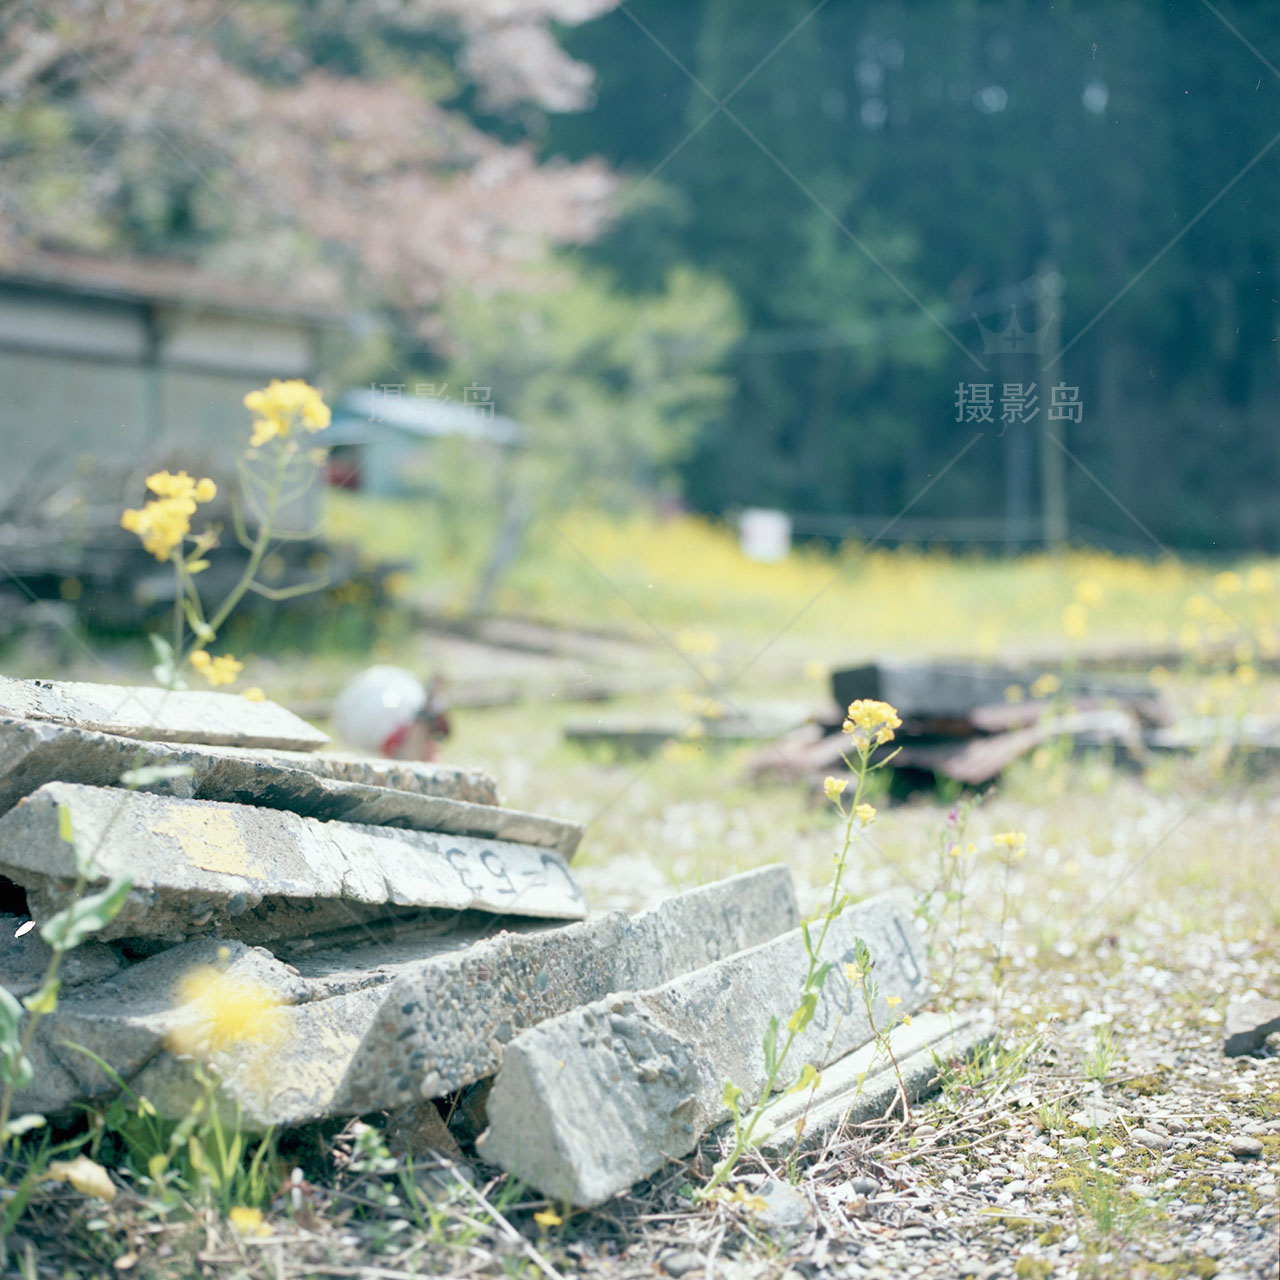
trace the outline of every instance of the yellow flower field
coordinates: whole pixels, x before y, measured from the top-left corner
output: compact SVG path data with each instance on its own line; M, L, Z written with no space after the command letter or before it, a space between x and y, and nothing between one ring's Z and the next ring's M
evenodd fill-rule
M641 632L655 626L675 636L694 628L745 659L767 646L771 655L813 665L884 653L989 656L1066 653L1138 647L1222 660L1246 669L1258 658L1280 655L1280 561L1251 560L1228 566L1082 550L1011 557L927 549L844 546L837 551L801 546L779 565L751 562L742 555L732 528L697 517L612 516L592 511L573 511L531 531L497 598L499 609L572 624L611 624ZM410 562L408 593L445 610L464 608L488 547L489 530L464 538L443 528L431 505L332 492L329 496L329 527L334 536L356 540L369 555Z

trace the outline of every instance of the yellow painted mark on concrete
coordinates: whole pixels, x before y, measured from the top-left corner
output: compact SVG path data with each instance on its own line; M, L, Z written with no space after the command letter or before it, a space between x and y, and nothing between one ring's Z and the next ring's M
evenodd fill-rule
M153 834L171 836L177 841L189 863L195 867L212 872L265 879L265 872L261 864L251 864L247 847L232 815L225 810L209 807L182 807L163 820L150 825Z

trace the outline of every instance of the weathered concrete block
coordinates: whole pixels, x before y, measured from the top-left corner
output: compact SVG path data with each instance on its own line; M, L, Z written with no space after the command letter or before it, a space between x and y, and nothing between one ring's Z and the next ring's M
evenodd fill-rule
M517 843L309 819L287 812L209 801L187 800L63 783L48 783L0 817L0 871L25 889L31 915L41 923L68 904L75 874L73 849L58 837L58 806L68 810L78 846L92 856L95 886L124 873L134 878L125 906L98 938L146 937L173 941L208 934L254 941L312 933L378 917L387 907L471 910L554 919L582 919L586 905L562 858L554 851Z
M1025 668L1002 667L961 661L951 662L882 659L878 662L834 671L831 677L832 693L841 709L856 699L874 699L891 703L905 719L964 719L975 707L1004 703L1006 691L1013 684L1027 689L1039 673ZM1157 715L1160 703L1153 685L1142 679L1101 679L1076 675L1063 677L1063 693L1128 703L1140 702Z
M541 1023L508 1044L488 1105L490 1128L477 1145L485 1156L554 1198L585 1206L601 1203L657 1170L666 1159L691 1151L703 1133L729 1117L721 1096L727 1080L743 1089L742 1105L753 1105L767 1081L761 1042L773 1015L785 1023L796 1005L808 962L802 934L798 930L693 972L653 990L610 997ZM844 973L860 938L869 948L880 993L875 1015L881 1025L893 1018L885 997L898 997L900 1013L919 1007L926 984L902 915L893 901L882 896L850 908L830 927L821 958L834 962L810 1025L796 1038L787 1067L788 1083L807 1061L820 1068L872 1039L859 987Z
M315 761L313 770L322 776L344 781L457 800L480 805L498 805L499 801L496 783L492 776L478 769L439 763L364 756L352 753L326 752L309 757L300 753L274 753L286 764L292 762L305 769L307 760Z
M680 895L632 918L617 912L543 935L500 936L463 954L436 961L401 979L368 1035L369 1049L351 1079L356 1110L369 1110L375 1098L390 1098L398 1103L414 1096L431 1097L456 1089L496 1071L507 1044L524 1029L614 991L663 983L724 956L755 946L794 927L798 917L790 874L784 867L767 867Z
M485 793L477 778L488 784L488 796L493 794L492 779L463 770L425 766L439 771L405 779L436 788L430 794L325 775L335 758L319 754L264 752L203 745L142 742L119 736L46 722L0 718L0 813L46 782L59 781L105 787L118 785L124 772L146 766L180 766L191 770L189 775L161 780L144 788L157 794L239 803L290 811L309 817L498 839L552 848L570 858L581 840L581 825L495 807L492 798L477 805L460 796Z
M859 1048L825 1069L817 1090L780 1097L764 1112L760 1149L776 1158L823 1144L832 1133L884 1117L900 1093L899 1080L892 1063L874 1042ZM938 1061L964 1060L994 1036L994 1022L985 1014L954 1017L937 1013L916 1014L910 1026L896 1026L889 1040L910 1102L915 1102L937 1087Z
M88 1057L67 1047L80 1044L114 1065L124 1079L169 1118L184 1115L194 1098L191 1064L164 1051L166 1037L184 1021L176 990L182 976L197 966L220 966L233 980L250 980L282 1004L271 1043L250 1040L224 1046L211 1057L228 1096L242 1106L246 1124L258 1128L401 1106L460 1088L494 1072L507 1039L524 1027L613 989L638 974L670 977L740 946L751 946L795 925L796 911L788 871L772 866L679 896L633 919L616 912L566 927L510 919L495 936L495 919L470 912L407 926L377 925L323 938L296 940L267 949L205 938L182 944L69 994L37 1030L35 1082L16 1102L21 1109L57 1114L79 1100L110 1095L115 1086ZM698 921L698 930L685 934L689 919Z
M130 687L73 682L29 681L0 677L0 714L27 719L49 720L138 739L278 748L311 751L328 743L328 737L290 712L271 702L253 702L238 695L203 691L172 691L150 687Z
M1239 1056L1259 1050L1270 1035L1280 1031L1280 1001L1254 997L1249 999L1231 1001L1226 1012L1224 1032L1224 1056Z

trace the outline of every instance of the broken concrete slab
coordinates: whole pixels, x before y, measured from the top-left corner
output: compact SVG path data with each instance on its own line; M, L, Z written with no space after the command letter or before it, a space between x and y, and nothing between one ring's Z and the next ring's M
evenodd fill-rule
M265 948L204 938L177 946L70 993L36 1031L36 1079L16 1105L48 1114L61 1113L80 1100L110 1096L116 1085L86 1056L67 1047L79 1044L112 1064L135 1092L146 1096L167 1118L181 1118L195 1099L191 1064L165 1051L166 1038L184 1022L176 985L193 968L215 966L235 981L249 981L281 1004L272 1041L227 1044L211 1057L228 1097L242 1107L245 1124L254 1129L398 1107L456 1090L492 1074L514 1032L638 978L663 980L793 928L798 919L788 870L772 866L686 893L632 919L619 912L565 927L463 913L410 924L387 923Z
M403 760L327 751L309 756L299 753L272 752L283 764L312 769L317 775L342 781L452 799L479 805L498 805L499 799L495 779L483 770L434 762Z
M177 797L225 801L291 811L309 817L498 839L551 848L571 858L582 837L581 825L496 807L491 800L477 805L447 792L484 792L473 772L450 768L423 773L413 780L436 788L431 794L324 775L334 758L319 754L263 752L198 744L153 743L51 723L0 717L0 813L46 782L58 781L105 787L118 785L126 771L152 767L189 769L185 775L159 779L141 789ZM478 774L492 795L492 780Z
M29 919L12 915L0 915L0 984L12 994L21 997L40 989L49 965L52 952ZM110 946L94 941L87 941L64 955L59 972L62 990L106 977L121 969L125 961Z
M961 1062L994 1037L994 1021L985 1013L954 1016L937 1013L915 1014L910 1026L897 1026L890 1035L890 1044L902 1076L901 1087L893 1064L876 1043L865 1045L824 1069L818 1089L780 1097L765 1111L760 1149L778 1158L822 1145L833 1134L886 1116L903 1088L912 1104L936 1088L939 1073L938 1062Z
M189 800L57 782L45 784L0 818L0 872L25 889L31 916L42 923L70 903L75 878L75 852L59 837L59 808L68 812L78 846L92 857L93 889L120 875L132 875L133 886L120 913L97 935L101 939L141 937L171 941L210 934L256 941L307 934L379 917L388 908L430 908L573 920L586 915L586 904L563 859L552 850L519 843L304 818L292 813L213 801Z
M1146 744L1154 750L1180 753L1227 748L1243 758L1260 760L1273 765L1280 760L1280 717L1248 715L1237 719L1222 717L1190 717L1169 728L1159 729L1147 735Z
M1280 1001L1256 997L1229 1001L1225 1019L1223 1052L1225 1056L1239 1056L1255 1052L1261 1048L1270 1035L1280 1031Z
M617 753L644 757L653 754L670 742L687 742L725 747L769 740L794 727L796 718L766 714L759 717L738 715L690 720L646 721L633 718L603 718L566 725L563 731L564 741L587 747L608 747Z
M804 938L799 930L644 992L617 994L539 1024L508 1044L488 1104L490 1127L477 1144L483 1155L550 1196L584 1207L599 1204L656 1171L669 1158L690 1152L703 1134L730 1116L722 1097L726 1080L742 1089L742 1106L753 1106L767 1080L762 1042L772 1016L785 1021L795 1008L808 963ZM793 1044L788 1076L793 1078L807 1061L820 1069L872 1039L859 985L845 971L860 938L870 950L879 994L873 1013L883 1026L894 1018L885 997L894 997L904 1013L919 1007L927 986L902 914L893 899L882 896L849 908L831 925L821 956L833 964L812 1019Z
M631 918L618 911L544 935L500 936L451 960L444 969L426 967L401 979L368 1035L369 1050L352 1074L351 1089L359 1110L366 1110L394 1084L394 1101L433 1096L456 1089L496 1071L506 1045L524 1029L613 992L655 986L794 929L799 919L789 871L776 865L737 876L673 898Z
M14 679L0 676L0 714L25 719L48 720L137 739L231 745L313 751L327 744L329 737L287 710L269 701L254 702L236 694L85 683Z
M987 736L975 736L952 741L905 741L897 749L891 765L896 769L916 769L975 786L991 781L1018 759L1047 742L1068 737L1081 745L1098 746L1111 744L1122 746L1140 761L1145 759L1145 751L1136 719L1120 709L1080 712L1048 717L1031 727Z

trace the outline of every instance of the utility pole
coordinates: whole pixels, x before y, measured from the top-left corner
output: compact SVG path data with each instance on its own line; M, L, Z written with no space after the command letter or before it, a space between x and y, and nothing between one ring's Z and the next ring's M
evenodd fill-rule
M1049 365L1061 351L1061 310L1062 280L1051 259L1043 259L1038 266L1036 294L1036 327L1041 339L1039 358L1040 426L1040 478L1043 545L1051 552L1060 552L1068 537L1068 517L1064 455L1049 435L1064 436L1066 420L1051 421L1049 415L1052 399L1053 378L1062 379L1062 367Z

